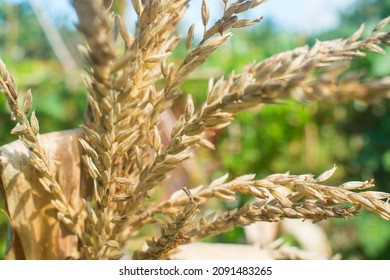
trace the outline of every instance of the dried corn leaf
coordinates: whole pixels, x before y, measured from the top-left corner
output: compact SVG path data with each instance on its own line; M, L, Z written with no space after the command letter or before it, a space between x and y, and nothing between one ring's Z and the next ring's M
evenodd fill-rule
M27 148L18 140L0 148L0 192L5 202L5 208L10 218L14 238L6 257L8 259L64 259L71 256L77 257L77 239L75 235L70 235L68 230L58 222L55 208L46 189L42 185L36 171L29 163L28 159L31 155ZM72 200L77 210L82 206L81 196L87 195L86 190L80 188L80 181L82 186L88 185L89 178L85 177L86 172L81 172L80 167L85 168L80 159L82 149L77 140L81 135L81 130L70 130L72 131L55 132L40 136L40 140L44 148L59 161L64 174L66 185L63 186L66 197ZM61 207L57 200L53 203Z

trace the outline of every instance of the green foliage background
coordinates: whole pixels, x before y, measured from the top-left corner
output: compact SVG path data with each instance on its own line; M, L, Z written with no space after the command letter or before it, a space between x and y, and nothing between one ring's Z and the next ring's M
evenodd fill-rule
M302 104L290 101L283 105L268 105L258 109L239 114L231 127L217 132L214 140L219 148L213 153L202 153L204 162L211 162L218 168L211 168L215 176L228 171L231 177L254 172L260 177L273 173L285 172L318 174L332 167L334 163L339 167L333 182L338 183L343 181L375 179L378 190L390 192L390 103L386 101L372 105L356 102L337 104L331 102L309 103ZM36 18L26 1L19 5L0 4L0 55L14 75L22 93L31 87L34 97L34 106L39 120L42 133L58 130L74 128L81 124L86 102L82 81L81 70L74 73L66 73L59 64ZM308 43L312 45L316 37L323 40L349 36L365 21L369 29L381 19L390 15L390 0L363 1L357 0L357 4L341 16L341 25L334 30L308 38L300 34L290 34L276 30L271 22L265 22L246 32L236 32L233 38L182 86L186 92L191 93L199 105L204 100L208 77L226 74L233 70L240 71L244 65L254 60L258 61L272 55ZM344 258L371 259L390 259L390 224L368 213L364 213L351 221L332 221L327 230L335 251L341 253ZM352 64L354 69L362 69L368 78L390 75L390 56L370 55ZM8 133L13 127L4 98L0 98L0 146L16 139ZM214 242L246 242L241 228L208 240ZM78 59L75 47L80 40L79 35L66 29L59 29L74 57ZM5 214L0 213L0 260L4 255L6 239L7 218ZM348 243L343 245L336 241L342 232L353 232ZM244 196L240 203L245 202Z

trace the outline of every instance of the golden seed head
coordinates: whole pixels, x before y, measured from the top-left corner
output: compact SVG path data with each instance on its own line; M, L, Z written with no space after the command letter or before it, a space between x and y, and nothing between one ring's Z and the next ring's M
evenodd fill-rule
M24 103L23 108L24 106L24 112L25 114L29 114L32 106L32 99L33 101L31 89L29 89L26 94L24 98Z
M39 125L37 117L36 119L35 111L33 111L31 116L30 121L31 128L34 133L34 134L38 134L39 132Z
M201 12L202 20L203 25L206 26L209 20L210 15L210 11L207 3L206 0L202 0Z

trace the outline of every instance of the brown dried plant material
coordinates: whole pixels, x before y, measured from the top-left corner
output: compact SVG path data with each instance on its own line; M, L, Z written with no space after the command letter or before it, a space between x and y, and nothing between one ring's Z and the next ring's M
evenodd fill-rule
M6 259L64 259L68 257L75 258L79 257L77 236L72 233L58 221L56 208L53 206L51 198L41 185L39 172L31 165L32 153L18 140L0 148L0 192L5 203L7 213L9 217L13 232L13 241ZM55 157L63 177L62 183L66 197L73 207L79 211L81 210L81 197L86 197L86 193L83 187L87 183L87 179L80 169L82 165L80 154L81 148L77 140L81 135L80 129L67 131L50 133L39 137L43 147Z
M361 207L390 220L389 194L365 190L373 186L372 182L348 182L335 187L323 184L334 173L335 167L315 178L311 175L274 174L256 181L254 174L244 175L227 182L227 175L217 179L207 185L194 188L190 191L175 193L168 199L158 203L150 199L150 193L158 187L171 171L191 156L197 146L215 147L207 138L210 129L220 129L230 124L238 112L263 104L277 103L282 99L315 100L328 99L338 101L357 99L368 101L389 97L389 77L362 82L357 75L342 76L351 60L365 55L364 50L385 54L382 45L390 45L390 34L382 31L389 19L382 20L366 38L360 39L364 28L363 24L350 38L316 43L312 48L305 46L273 56L261 62L250 64L240 73L210 80L205 104L200 108L196 108L189 93L184 111L168 133L168 140L161 130L161 116L183 92L180 88L183 82L223 44L231 38L231 29L244 27L259 23L261 19L238 19L241 14L265 2L265 0L225 1L222 16L215 22L210 24L210 11L206 1L202 0L201 15L205 32L198 44L194 44L194 24L188 29L185 45L185 55L179 63L170 62L170 57L181 39L176 30L187 9L188 0L150 1L132 0L138 19L134 34L129 33L123 19L108 10L113 1L73 0L73 5L79 17L78 27L85 38L85 44L80 50L85 60L85 82L89 105L82 131L62 132L40 136L38 119L32 107L32 94L28 90L21 108L16 83L0 59L0 89L7 100L15 126L11 131L21 140L1 148L2 193L15 235L8 258L52 258L117 259L122 257L127 243L147 224L165 224L158 236L148 242L148 247L133 256L140 259L169 258L173 250L179 245L260 221L273 222L288 218L319 220L330 218L349 218L358 214ZM256 197L258 202L207 218L198 212L198 204L205 205L209 200L234 201L239 193ZM289 195L280 191L280 185L290 190ZM121 50L117 40L123 41Z
M80 216L76 211L73 205L70 204L66 195L60 179L63 179L61 169L57 175L55 169L55 161L43 146L39 136L39 124L34 111L33 111L29 119L26 113L26 107L24 111L20 108L18 97L19 98L16 84L12 76L8 71L4 64L0 59L0 87L8 102L9 107L11 111L11 119L18 122L10 134L16 134L24 145L30 152L29 157L31 157L30 162L32 166L36 171L37 180L40 182L39 187L46 192L47 198L55 208L57 212L57 218L68 230L79 238L79 242L84 245L85 241L81 233ZM30 106L30 101L25 100L24 105ZM26 93L28 98L30 92ZM4 199L8 198L4 194ZM4 189L8 186L5 184Z
M193 219L200 211L198 207L197 199L194 199L191 194L188 190L184 188L183 190L189 199L182 212L177 214L173 221L161 226L161 236L150 240L146 240L148 247L145 251L138 251L134 252L133 259L167 259L174 249L176 249L179 245L189 243L191 239L188 233L189 233L190 229L194 227L193 223Z
M210 16L210 11L207 3L206 0L202 0L202 6L201 10L202 22L204 26L204 30L206 31L206 27L208 23Z
M367 191L356 193L349 190L365 190L373 187L372 182L356 182L344 183L338 187L322 185L321 182L327 180L337 169L334 167L315 178L311 175L275 174L259 180L254 180L254 175L244 175L226 183L227 175L221 177L215 180L207 186L200 186L191 190L193 197L203 204L213 198L224 201L236 201L236 194L248 194L261 198L258 202L218 215L200 220L199 227L193 230L190 234L194 240L200 239L233 229L235 227L242 227L260 221L276 222L287 218L304 219L309 219L317 222L324 219L333 218L350 218L359 214L361 208L367 209L388 220L390 219L390 208L388 202L390 194ZM179 191L172 194L171 198L142 213L134 219L128 219L132 228L137 229L150 221L154 215L163 213L168 216L174 216L179 209L188 202L188 198ZM291 194L286 194L279 189L282 187L291 190Z
M28 90L25 96L24 101L24 112L26 115L29 114L30 111L32 106L32 94L31 90Z

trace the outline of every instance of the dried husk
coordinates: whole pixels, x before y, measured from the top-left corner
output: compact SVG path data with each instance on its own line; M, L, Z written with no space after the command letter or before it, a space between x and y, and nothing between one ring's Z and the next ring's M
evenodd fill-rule
M10 219L13 238L6 256L7 259L64 259L70 257L77 257L77 236L69 232L57 219L57 213L47 193L39 181L40 172L34 169L30 162L32 154L19 140L0 147L0 190L1 198L4 202L6 211ZM67 179L63 182L64 192L67 198L75 209L81 210L81 198L86 196L86 190L79 187L88 185L86 173L82 172L79 166L83 166L80 155L81 147L77 140L81 135L81 131L77 129L68 131L54 132L40 136L40 140L44 148L61 164L62 176Z

